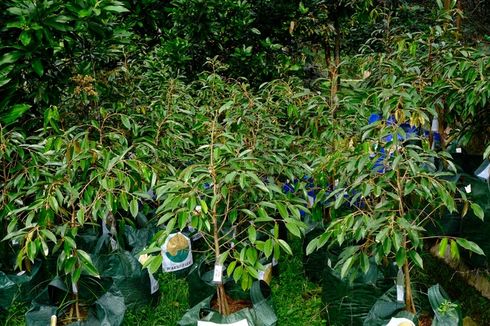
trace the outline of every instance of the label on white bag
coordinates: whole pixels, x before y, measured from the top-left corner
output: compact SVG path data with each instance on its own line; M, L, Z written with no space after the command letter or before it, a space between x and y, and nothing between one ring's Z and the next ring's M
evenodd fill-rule
M191 243L190 239L180 232L169 235L166 240L162 247L162 252L161 252L163 259L162 263L162 267L165 272L171 272L181 270L186 268L192 265L193 259L191 247Z
M197 326L224 326L222 325L229 326L250 326L247 320L245 319L239 321L231 323L224 323L226 324L221 323L219 324L211 322L205 321L199 321L197 322Z
M223 267L223 265L220 265L218 264L214 266L213 281L215 283L222 283Z

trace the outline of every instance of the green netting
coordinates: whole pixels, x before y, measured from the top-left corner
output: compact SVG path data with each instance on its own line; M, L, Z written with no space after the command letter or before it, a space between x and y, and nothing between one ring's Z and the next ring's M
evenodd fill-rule
M224 316L211 309L211 302L213 298L213 295L209 296L190 309L187 312L178 323L179 326L196 326L199 321L208 321L220 324L238 322L245 319L249 326L275 326L277 323L277 317L272 307L271 296L271 290L267 283L260 281L254 282L250 291L249 298L252 303L252 307L241 310L228 316Z

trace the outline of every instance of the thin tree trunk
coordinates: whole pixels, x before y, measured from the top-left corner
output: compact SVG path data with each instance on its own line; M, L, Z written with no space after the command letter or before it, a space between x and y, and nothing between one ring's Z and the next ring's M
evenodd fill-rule
M216 198L219 194L219 190L217 184L217 178L215 169L214 154L214 147L216 124L216 117L212 124L211 131L210 158L209 169L213 184L213 193ZM216 201L211 208L211 214L213 226L213 234L215 257L215 262L218 263L220 256L219 229L216 206L218 205ZM224 286L221 282L217 286L217 301L220 314L225 315L229 315L230 311L225 292Z
M415 305L414 304L412 291L410 278L408 260L406 260L404 266L405 287L405 298L406 310L414 314L416 313Z
M330 45L328 41L328 38L326 38L323 43L325 59L326 68L328 72L329 76L331 72L331 70L330 72L331 66L331 50Z
M461 36L462 17L461 17L463 10L461 0L457 0L457 6L458 12L456 18L457 36L459 39Z
M341 33L339 19L340 11L339 7L337 7L336 14L334 21L335 37L334 59L335 61L335 70L337 77L336 83L337 91L340 87L340 76L339 78L340 72L340 55L341 37Z

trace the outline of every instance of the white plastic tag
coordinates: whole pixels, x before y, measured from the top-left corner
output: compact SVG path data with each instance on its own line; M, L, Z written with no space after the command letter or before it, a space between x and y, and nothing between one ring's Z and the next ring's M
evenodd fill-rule
M436 117L434 117L432 121L431 130L431 131L436 132L438 132L439 128L438 118Z
M308 208L309 208L313 207L314 203L314 199L315 200L313 196L309 196L309 195L307 196L308 202Z
M458 147L457 149L456 147L456 153L462 153L462 148Z
M21 271L19 272L15 275L20 276L26 273L26 271Z
M116 240L115 239L111 237L110 240L110 242L112 250L116 250L118 249L118 245Z
M464 187L464 188L466 192L466 193L470 193L472 192L472 188L471 184L468 184L468 185Z
M247 320L245 319L244 319L237 322L223 324L223 323L218 324L216 323L205 321L199 321L197 322L197 326L238 326L250 326Z
M274 266L278 265L278 262L273 256L272 261L272 266Z
M102 231L103 235L105 235L109 233L109 230L106 223L104 219L102 221Z
M218 264L214 266L213 282L216 283L222 283L223 265L220 265Z
M401 285L396 285L397 297L397 301L400 302L404 302L404 287Z
M150 285L151 294L153 294L159 290L159 284L157 280L154 277L152 273L148 272L149 273Z

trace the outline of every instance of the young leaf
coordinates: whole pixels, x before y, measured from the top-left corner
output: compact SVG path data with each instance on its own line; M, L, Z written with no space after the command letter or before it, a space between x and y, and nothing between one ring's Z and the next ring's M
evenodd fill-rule
M457 244L464 248L468 250L484 256L485 254L481 248L475 243L471 241L461 238L457 238L456 240Z
M484 213L482 208L476 203L472 203L471 206L472 209L475 215L483 221L484 217Z

